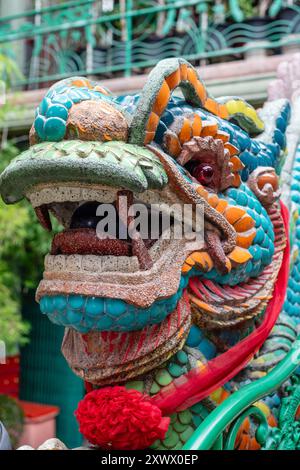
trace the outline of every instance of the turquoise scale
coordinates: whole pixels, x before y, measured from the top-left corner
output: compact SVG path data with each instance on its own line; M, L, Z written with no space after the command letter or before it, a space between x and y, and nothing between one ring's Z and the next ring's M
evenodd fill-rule
M292 237L292 248L297 252L296 258L292 267L288 284L287 295L284 305L284 312L292 317L297 324L300 324L300 218L298 217L295 227L294 233ZM294 165L292 176L291 194L292 202L297 206L299 206L300 198L300 145L298 149Z
M68 118L69 110L73 104L88 100L100 100L113 101L110 97L98 91L92 90L86 87L69 86L72 80L68 79L53 86L48 92L37 109L34 124L35 130L39 138L43 141L59 141L64 138L66 131L66 123Z
M183 289L187 286L188 280L188 276L182 276L180 282L178 292L169 298L156 301L148 308L144 309L133 306L120 299L113 299L93 297L89 297L81 295L63 295L45 296L40 299L40 308L42 313L47 315L50 320L54 323L65 326L71 326L81 333L86 333L91 330L106 331L130 331L142 329L148 325L162 322L175 308L183 293Z

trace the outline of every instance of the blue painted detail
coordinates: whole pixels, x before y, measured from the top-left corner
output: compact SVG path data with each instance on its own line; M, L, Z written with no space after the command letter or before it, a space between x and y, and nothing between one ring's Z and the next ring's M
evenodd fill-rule
M237 191L237 195L236 198L237 204L243 206L247 206L248 200L247 195L240 191Z
M217 351L215 345L210 341L206 338L203 338L198 348L203 355L204 355L207 360L209 360L215 357Z
M186 353L184 351L180 350L181 351L178 351L176 355L176 359L183 365L187 364L188 362L188 357Z
M68 300L69 305L74 309L79 309L83 307L85 303L86 300L84 296L80 295L69 295ZM67 304L67 300L66 296L61 296L64 300Z
M87 299L85 309L85 313L90 316L93 317L98 317L103 314L105 310L104 308L104 304L105 300L101 298L91 297Z
M68 110L69 109L72 107L73 103L71 99L68 96L64 95L58 95L58 94L52 99L52 103L58 103L65 106Z
M41 298L40 303L41 312L48 315L49 319L53 322L61 325L70 326L81 332L85 332L93 329L103 331L107 330L116 331L126 331L139 330L152 323L159 323L176 308L177 303L183 294L183 290L186 286L188 282L188 276L182 276L178 290L174 295L166 299L162 299L155 302L147 309L138 308L119 299L113 299L94 297L89 297L82 295L65 295L45 296Z
M65 121L67 120L68 116L68 111L66 107L62 105L58 104L54 104L49 106L45 114L46 118L55 117L57 117Z
M51 100L49 98L45 97L42 101L39 108L37 108L37 112L38 114L45 115L48 109L48 108L51 104Z
M45 122L46 120L44 116L38 115L35 120L34 122L34 126L35 130L40 138L43 139L45 138L44 128Z
M190 347L198 347L203 338L203 334L201 330L198 326L194 325L192 325L187 339L185 344Z
M61 295L57 295L53 300L53 304L54 308L60 309L64 309L67 305L67 302L65 296Z
M54 141L58 141L62 139L64 137L66 129L66 123L63 119L56 117L51 117L47 119L46 120L44 126L43 132L44 134L47 138L47 140Z
M81 316L80 312L72 309L68 309L67 312L67 316L68 322L70 325L75 324L75 325L80 323L81 321Z
M285 136L279 129L275 129L273 139L274 142L278 144L281 148L285 148L286 146L286 141Z

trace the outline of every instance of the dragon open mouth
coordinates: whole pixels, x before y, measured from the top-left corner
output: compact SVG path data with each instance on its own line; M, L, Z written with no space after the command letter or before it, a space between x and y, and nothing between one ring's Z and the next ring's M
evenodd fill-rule
M267 214L257 215L259 222L266 229L254 227L255 221L248 213L251 209L239 206L231 198L229 203L213 191L208 191L188 176L168 155L154 147L142 148L122 142L97 142L63 141L58 143L43 143L35 145L4 172L1 177L2 198L9 203L16 202L25 196L31 203L43 228L51 230L51 213L64 229L54 236L50 253L45 257L45 271L37 291L37 297L43 312L48 314L51 320L66 325L76 325L83 333L91 329L104 330L140 329L148 324L160 322L175 309L191 276L198 276L216 283L235 285L238 278L247 281L253 274L256 278L270 262L271 252L251 244L256 234L260 244L266 235L268 241L272 235ZM142 233L144 222L128 236L128 231L133 217L128 208L139 203L146 209L146 218L148 222L154 205L163 206L162 214L170 215L168 230L159 229L155 236L149 234L152 228L150 223L146 234ZM175 237L175 221L181 217L187 205L193 210L190 215L191 231L199 235L191 242L190 236ZM106 214L104 208L116 210L116 236L103 239L103 220ZM196 308L211 315L219 309L200 300ZM258 204L249 190L244 188L249 205L253 208ZM196 221L197 209L202 210L202 227L199 232ZM226 305L222 310L235 309L230 305ZM118 313L124 316L124 326ZM118 235L120 226L124 236ZM113 323L108 317L114 315ZM238 315L236 321L243 321Z
M172 214L167 211L175 199L178 211L184 204L168 189L164 190L164 213L156 213L158 226L153 228L153 211L157 210L156 205L162 201L162 193L154 190L137 194L129 190L119 190L106 186L90 188L79 187L75 185L51 185L36 187L27 196L30 200L43 227L48 230L52 229L50 214L54 215L63 227L62 231L54 235L50 253L46 256L44 278L40 285L37 296L74 293L82 295L89 295L121 299L138 307L148 308L155 300L168 298L177 293L180 282L182 265L192 250L186 237L178 238L174 237L174 204ZM124 195L127 201L127 211L134 203L144 207L148 214L148 221L146 235L139 227L129 234L130 216L124 221L124 210L121 206ZM110 208L117 212L115 237L103 232L99 227L106 216L105 211ZM193 244L193 249L205 250L206 244L201 239ZM170 223L168 227L163 226L163 216L168 214ZM152 236L154 228L157 236Z

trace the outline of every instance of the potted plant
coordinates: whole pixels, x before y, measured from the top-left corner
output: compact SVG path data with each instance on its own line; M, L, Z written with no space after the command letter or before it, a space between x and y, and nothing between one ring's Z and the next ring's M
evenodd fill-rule
M26 335L29 329L29 325L22 320L20 313L20 304L12 297L10 289L6 286L2 284L0 286L0 309L1 313L0 318L0 332L1 340L5 346L5 351L6 355L4 363L0 363L0 393L4 393L13 396L18 397L19 393L19 381L20 371L19 346L25 343L26 339Z

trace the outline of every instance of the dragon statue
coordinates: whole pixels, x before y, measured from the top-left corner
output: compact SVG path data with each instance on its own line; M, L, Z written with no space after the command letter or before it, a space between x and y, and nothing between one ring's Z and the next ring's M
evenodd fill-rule
M83 77L75 77L60 81L51 87L37 109L30 135L30 148L10 163L0 177L0 191L4 202L11 204L26 198L31 203L42 226L51 232L53 218L57 219L50 253L45 257L45 271L36 293L42 314L65 329L62 352L72 370L85 381L87 392L76 412L80 430L92 446L103 449L221 449L300 448L300 432L297 417L300 393L297 369L300 363L300 349L296 331L300 316L299 298L300 260L298 254L300 231L295 209L300 202L299 99L288 80L300 81L299 56L282 66L277 81L270 84L269 99L259 111L242 99L234 96L214 99L208 92L194 67L183 58L162 60L151 72L142 92L137 95L115 96L100 85ZM129 209L136 204L146 207L150 219L153 205L162 204L166 213L169 207L191 208L189 223L197 236L196 216L199 207L202 211L202 235L193 242L186 236L166 238L162 230L154 237L141 235L141 226L135 228L133 237L129 237L129 228L136 218ZM99 225L111 207L118 215L118 227L125 231L125 237L99 234ZM294 264L290 276L289 253ZM175 214L168 232L173 233Z

